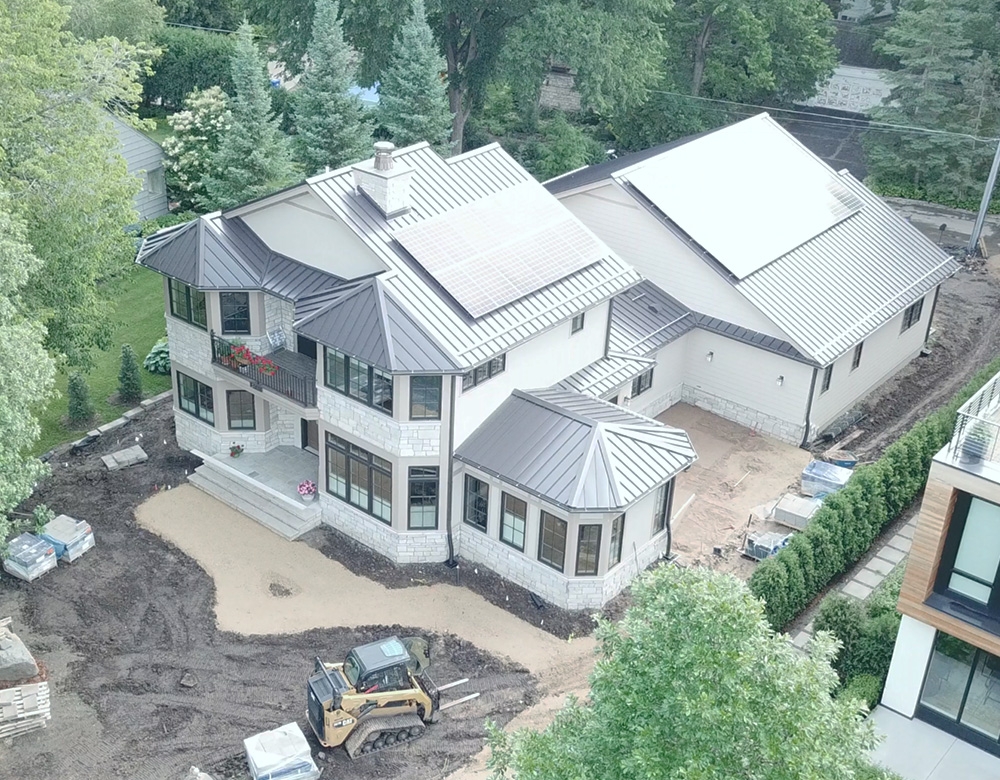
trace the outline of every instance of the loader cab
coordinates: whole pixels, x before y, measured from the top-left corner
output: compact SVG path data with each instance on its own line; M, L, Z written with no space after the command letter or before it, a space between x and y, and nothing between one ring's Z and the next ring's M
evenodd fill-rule
M413 688L407 667L411 660L411 656L401 640L396 637L387 639L357 647L348 654L343 666L343 671L348 682L360 693L387 692Z

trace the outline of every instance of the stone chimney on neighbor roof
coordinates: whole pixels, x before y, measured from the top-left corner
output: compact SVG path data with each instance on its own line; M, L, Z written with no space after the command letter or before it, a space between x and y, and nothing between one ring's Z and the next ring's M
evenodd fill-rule
M377 206L386 218L397 217L410 209L409 192L413 169L393 158L394 145L390 142L380 141L374 144L375 153L374 157L352 167L355 186Z

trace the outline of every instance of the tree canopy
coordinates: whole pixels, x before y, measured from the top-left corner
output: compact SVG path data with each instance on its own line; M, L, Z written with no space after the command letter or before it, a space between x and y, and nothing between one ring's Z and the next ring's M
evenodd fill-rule
M211 87L205 90L195 90L184 100L184 109L168 117L168 122L173 132L162 144L165 154L164 166L167 172L167 180L171 191L179 200L182 209L193 209L206 198L203 183L214 170L215 157L222 139L230 128L232 119L228 107L229 98L220 87Z
M544 732L522 730L509 735L492 728L490 738L494 777L522 780L613 780L742 778L746 780L788 780L792 778L852 780L866 768L866 753L876 743L872 727L861 718L862 704L853 700L831 698L838 677L829 664L837 646L829 635L819 634L808 656L801 655L782 635L775 634L764 619L762 606L736 578L703 569L681 570L663 566L644 576L633 587L634 602L619 624L598 620L599 653L587 702L571 702Z
M373 124L359 98L348 91L354 84L354 68L351 62L352 54L344 39L336 0L316 0L311 42L308 50L309 68L305 71L294 101L294 111L296 134L292 142L296 158L309 175L322 171L324 167L338 168L366 157L370 153Z
M134 44L150 44L164 21L164 9L153 0L73 0L70 6L70 13L66 28L82 39L95 40L109 36L124 40Z

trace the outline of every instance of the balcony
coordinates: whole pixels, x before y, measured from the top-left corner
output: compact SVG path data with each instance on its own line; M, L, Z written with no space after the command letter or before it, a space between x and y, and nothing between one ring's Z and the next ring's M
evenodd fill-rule
M1000 375L999 373L959 408L953 435L950 442L941 454L945 460L958 467L981 475L1000 483Z
M316 360L301 354L280 348L265 355L259 355L251 351L247 346L221 338L212 331L212 362L243 378L249 382L251 389L266 389L285 397L304 407L316 407Z

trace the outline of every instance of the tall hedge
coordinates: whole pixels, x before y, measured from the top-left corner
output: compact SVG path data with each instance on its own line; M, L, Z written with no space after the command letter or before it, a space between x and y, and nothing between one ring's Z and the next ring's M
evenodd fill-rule
M167 26L157 32L157 45L164 51L153 65L153 74L143 80L144 100L149 104L160 100L168 107L179 108L188 94L196 88L203 89L213 86L219 86L229 94L233 93L231 61L235 48L235 37L231 35Z
M898 440L887 448L880 459L871 465L860 466L844 488L826 499L805 530L797 534L788 546L775 556L760 563L749 581L750 590L765 603L765 611L772 626L779 630L801 613L832 580L849 569L868 551L883 529L913 501L924 487L932 458L951 438L958 408L1000 370L1000 357L978 372L947 405L919 422Z

